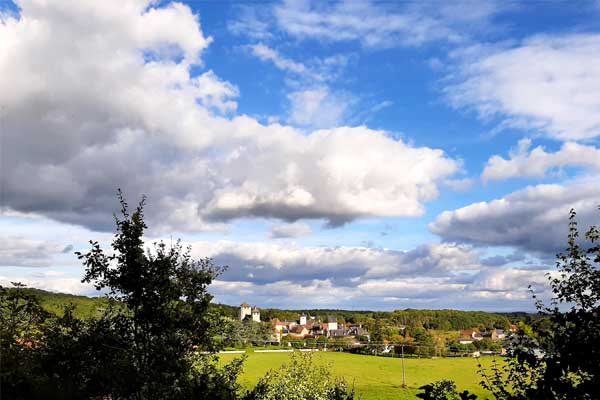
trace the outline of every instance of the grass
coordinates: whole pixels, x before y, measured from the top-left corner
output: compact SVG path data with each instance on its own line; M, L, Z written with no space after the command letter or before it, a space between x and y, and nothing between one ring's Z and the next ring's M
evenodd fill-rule
M315 353L314 362L329 364L334 376L342 377L350 384L354 383L355 390L360 399L367 400L390 400L415 399L419 387L431 382L444 379L451 379L455 381L459 390L467 390L484 398L491 395L479 386L480 378L478 374L478 360L471 358L406 359L405 358L406 388L402 388L402 365L400 359L335 352ZM249 353L239 382L246 389L251 388L268 370L278 368L290 357L290 353ZM234 354L223 354L220 359L225 362L241 356ZM483 366L490 366L493 358L481 358Z

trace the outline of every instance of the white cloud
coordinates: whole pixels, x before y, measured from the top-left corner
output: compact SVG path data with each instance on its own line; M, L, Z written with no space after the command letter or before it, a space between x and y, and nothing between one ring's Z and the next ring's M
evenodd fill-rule
M295 238L305 236L312 234L312 230L309 225L302 223L297 222L297 223L273 226L271 229L271 238Z
M358 104L358 98L346 92L332 89L330 84L325 83L334 81L340 70L348 63L348 56L338 55L320 59L311 59L307 65L285 57L276 50L262 43L247 46L253 55L264 61L272 62L276 67L293 77L285 81L293 89L287 94L288 108L287 122L297 126L315 128L328 128L341 125L347 121L351 110ZM379 111L375 109L370 112Z
M235 115L237 88L208 70L194 78L189 71L201 68L201 55L212 39L203 34L197 18L188 7L177 3L159 7L148 1L129 3L114 1L69 4L22 1L20 18L3 15L0 25L0 76L12 76L0 81L0 101L4 106L4 145L8 150L3 164L12 173L1 175L7 205L12 211L34 213L98 229L111 229L115 189L120 186L132 201L143 192L149 195L148 215L150 224L166 229L194 230L221 230L230 218L269 217L292 221L303 218L324 218L333 226L364 216L418 216L424 213L424 203L437 197L437 184L459 170L458 163L439 150L412 146L366 127L328 129L308 133L277 124L263 125L251 117ZM333 59L322 63L333 65L342 61ZM299 119L314 120L306 115L297 114Z
M280 281L305 283L315 279L320 280L329 279L338 286L357 286L368 280L421 277L426 278L444 277L449 278L471 274L482 267L479 258L479 253L468 246L459 246L451 244L434 244L424 245L408 251L397 251L365 247L302 247L295 244L243 243L225 241L191 243L193 254L198 257L212 257L218 265L227 265L228 269L219 279L227 281L247 281L261 284Z
M65 247L53 242L38 240L17 236L0 236L0 267L46 267L51 265L54 256L60 254Z
M4 276L0 275L0 285L7 287L12 287L12 282L19 282L29 287L55 292L79 295L94 295L98 294L93 285L81 282L81 279L69 275L63 272L57 271L45 271L26 275L8 276Z
M444 181L444 185L450 188L455 191L465 191L471 188L475 183L475 181L471 178L462 178L460 179L448 179Z
M498 49L474 48L462 52L459 58L461 65L455 77L455 83L447 88L449 99L455 106L473 108L483 117L499 116L504 119L504 125L528 129L564 141L594 138L600 136L600 98L597 94L600 90L600 34L575 34L563 36L538 36L527 39L515 47Z
M290 108L288 120L293 124L318 128L324 128L336 126L343 122L347 117L351 108L358 100L350 94L332 93L327 86L320 86L310 89L291 92L288 96L290 103Z
M284 57L275 50L262 43L259 43L248 46L252 53L254 55L263 61L270 61L278 68L282 70L291 72L300 75L313 75L311 71L303 64Z
M509 159L505 159L500 156L496 155L489 159L482 174L483 181L494 180L500 180L518 177L525 178L541 178L545 177L549 170L566 167L577 166L593 170L600 170L600 150L595 147L583 145L577 143L571 142L564 143L559 151L552 153L546 152L541 145L530 150L531 144L531 139L521 139L516 150L512 150L509 154Z
M416 46L435 41L462 42L469 36L469 32L474 30L482 32L489 28L489 20L500 11L501 4L487 1L471 2L463 2L459 4L405 4L401 7L390 5L383 5L372 2L352 2L346 1L327 3L288 0L273 7L273 13L279 28L288 34L301 39L310 38L334 42L351 41L358 41L365 47L374 48L400 46Z
M566 247L569 210L573 207L579 214L582 230L592 224L599 224L600 214L597 209L600 197L600 186L596 177L563 185L556 184L532 186L512 193L505 197L491 201L477 203L452 211L446 211L439 215L429 226L430 231L441 236L444 240L495 246L512 246L529 251L537 251L552 255Z

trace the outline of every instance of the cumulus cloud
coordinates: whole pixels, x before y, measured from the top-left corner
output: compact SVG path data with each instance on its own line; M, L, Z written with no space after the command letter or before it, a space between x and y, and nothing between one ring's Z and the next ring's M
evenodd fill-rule
M192 244L194 255L212 257L217 264L229 266L227 270L219 279L229 281L246 281L261 284L280 281L287 281L305 284L315 279L320 280L329 279L337 285L354 286L371 279L423 277L440 277L459 276L471 273L481 268L478 252L467 246L458 246L451 244L434 244L424 245L408 251L398 251L366 247L302 247L294 244L242 243L221 241L212 243L198 242Z
M409 308L457 308L496 311L520 311L535 310L528 287L529 283L533 283L540 298L547 299L550 295L542 270L534 274L512 273L508 270L505 279L502 272L498 272L498 277L492 276L482 277L474 283L460 283L447 278L406 278L379 280L370 280L353 287L335 285L330 279L312 280L304 284L290 281L261 284L243 281L215 281L209 289L218 301L229 304L238 304L243 301L250 301L263 307L269 307L295 309L304 308L317 308L358 309L370 309L389 310ZM304 300L299 303L296 293L301 293Z
M47 241L35 240L17 236L0 236L0 244L0 267L46 267L51 265L54 257L62 252L62 247L55 243Z
M456 81L446 89L449 99L455 106L472 108L485 118L497 116L503 119L505 125L532 130L550 137L566 141L589 139L600 136L600 98L596 95L600 89L600 34L573 34L558 36L543 35L529 38L512 47L496 49L482 47L472 48L458 53L462 64L454 77Z
M543 178L551 170L567 167L573 167L577 166L592 170L600 170L600 150L593 146L582 145L577 143L571 142L564 143L558 151L552 153L546 152L541 145L530 150L531 144L531 139L526 138L519 141L517 149L510 152L508 160L497 155L489 159L482 174L483 181L494 180L500 180L519 177L520 178Z
M222 80L210 69L193 76L189 71L203 69L201 55L213 39L203 34L198 19L187 6L176 3L161 6L145 0L124 5L118 1L74 3L19 1L20 17L2 16L0 26L0 75L15 78L0 81L0 102L4 107L5 167L12 173L1 175L7 207L21 213L32 212L97 229L110 229L115 187L120 187L132 198L144 193L149 194L148 218L165 229L197 230L222 230L231 218L270 217L290 221L306 218L323 218L333 226L364 216L419 216L424 212L424 203L437 197L437 184L458 171L458 163L436 149L413 147L382 132L362 127L321 130L307 133L279 124L263 125L250 117L235 114L237 87Z
M271 238L294 238L311 235L312 231L309 225L302 223L297 222L297 223L273 226L271 229Z
M522 250L552 254L563 250L566 246L569 210L573 208L578 212L580 221L584 222L583 229L592 224L599 224L600 214L597 209L600 197L600 187L596 177L563 185L557 184L550 184L531 186L510 194L506 197L487 202L476 203L453 211L446 211L439 215L429 226L430 231L441 236L445 240L483 245L500 246L513 246Z

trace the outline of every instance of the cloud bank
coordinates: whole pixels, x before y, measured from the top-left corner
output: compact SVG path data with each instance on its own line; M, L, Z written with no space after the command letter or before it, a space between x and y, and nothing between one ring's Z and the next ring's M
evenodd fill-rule
M363 127L326 129L305 133L280 124L264 125L250 117L236 114L238 89L202 65L202 55L213 39L202 32L198 16L180 2L159 6L149 1L88 3L65 4L19 0L20 16L2 15L0 26L0 75L14 78L0 80L0 102L3 106L4 145L7 149L5 165L10 174L2 174L6 205L14 211L39 213L56 220L83 225L95 229L109 229L116 187L121 187L132 199L145 192L152 200L147 212L151 223L169 229L196 231L225 229L228 221L238 218L264 217L290 221L306 218L324 219L333 227L364 216L418 216L424 213L424 203L437 197L437 184L456 172L460 165L441 150L411 146L384 133Z

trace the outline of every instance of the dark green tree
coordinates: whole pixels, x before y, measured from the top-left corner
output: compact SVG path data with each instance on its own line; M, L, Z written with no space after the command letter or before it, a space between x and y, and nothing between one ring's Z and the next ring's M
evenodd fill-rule
M36 297L24 292L22 283L12 282L13 287L7 288L0 286L0 398L23 399L33 396L36 387L40 386L39 377L39 370L36 356L38 347L43 341L43 333L39 326L50 316L44 310Z
M180 242L169 246L162 242L153 244L152 248L145 248L143 236L147 227L144 221L144 198L132 214L119 190L119 199L121 206L121 217L115 217L117 229L110 253L104 252L98 242L91 242L92 248L85 254L77 253L87 270L82 281L92 283L99 290L108 290L108 299L121 307L117 311L113 308L104 315L101 323L117 335L110 335L110 344L98 343L110 348L113 361L109 363L114 374L108 378L111 398L155 399L218 398L234 399L237 388L234 378L241 365L238 361L226 370L227 379L219 379L213 356L201 354L218 350L213 337L217 336L218 317L208 310L212 297L206 289L221 270L208 258L197 260L191 258L190 249L183 250Z

